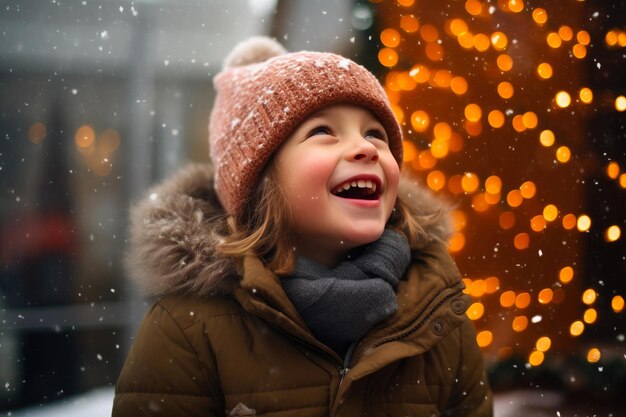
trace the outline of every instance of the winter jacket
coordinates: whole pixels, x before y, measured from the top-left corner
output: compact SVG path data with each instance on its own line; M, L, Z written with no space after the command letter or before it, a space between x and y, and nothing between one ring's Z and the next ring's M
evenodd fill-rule
M427 221L422 225L429 238L412 250L412 262L397 289L398 312L376 326L343 358L314 338L281 287L280 280L256 257L248 256L238 265L214 253L220 234L211 223L211 217L220 210L215 198L210 167L193 166L150 192L149 197L134 209L130 264L133 275L142 286L161 296L144 318L117 383L112 416L258 416L277 417L300 416L492 416L492 400L474 330L465 313L469 300L456 267L442 241L450 229L444 221ZM441 205L416 184L405 184L399 189L421 213L427 214Z

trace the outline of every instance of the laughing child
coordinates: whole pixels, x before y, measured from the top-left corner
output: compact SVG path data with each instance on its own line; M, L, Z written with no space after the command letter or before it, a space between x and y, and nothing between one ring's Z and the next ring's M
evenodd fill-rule
M214 82L217 94L209 125L211 166L193 165L151 191L133 210L129 264L132 274L149 293L160 297L145 316L117 383L113 416L322 416L492 416L492 400L474 330L465 313L468 303L459 273L445 246L450 230L446 206L399 173L402 160L402 135L384 91L374 76L363 67L336 54L311 52L286 53L280 44L268 38L252 38L234 48Z

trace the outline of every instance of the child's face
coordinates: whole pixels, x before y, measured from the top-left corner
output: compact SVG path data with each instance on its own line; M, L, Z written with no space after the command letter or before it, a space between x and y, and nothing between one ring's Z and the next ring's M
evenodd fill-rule
M276 153L279 182L293 215L293 236L298 254L317 261L327 266L334 266L351 249L375 241L381 236L395 204L399 179L399 167L388 146L386 133L382 125L372 113L361 107L341 104L327 107L305 119Z

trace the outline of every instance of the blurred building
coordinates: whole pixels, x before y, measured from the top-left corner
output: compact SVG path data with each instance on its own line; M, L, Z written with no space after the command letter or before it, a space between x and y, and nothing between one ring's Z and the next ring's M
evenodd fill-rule
M0 272L0 410L47 402L99 386L114 384L138 324L148 304L129 281L123 270L128 208L149 186L187 162L207 160L207 124L213 93L211 81L229 50L239 41L253 35L272 34L290 49L329 50L358 55L359 43L374 20L369 8L356 9L352 2L319 1L227 0L57 1L22 0L3 4L0 14L0 139L0 257L3 263Z

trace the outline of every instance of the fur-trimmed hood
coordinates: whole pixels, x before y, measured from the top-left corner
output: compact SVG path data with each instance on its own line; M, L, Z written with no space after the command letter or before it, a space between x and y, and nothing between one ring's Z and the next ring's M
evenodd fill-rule
M232 260L221 255L215 248L225 233L223 221L217 221L224 213L213 188L213 170L209 164L190 164L168 179L149 190L146 196L131 209L130 244L126 265L132 278L146 295L163 295L173 293L192 293L200 295L229 291L240 279ZM418 219L424 234L416 250L433 240L446 241L452 230L451 220L447 214L449 206L407 175L403 173L398 193L420 215Z

